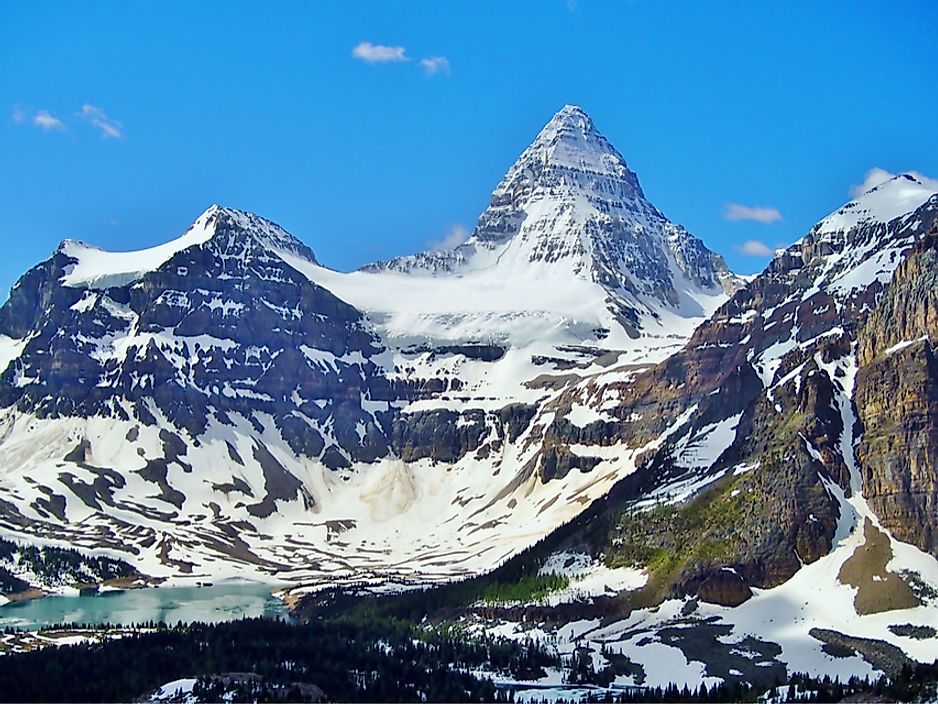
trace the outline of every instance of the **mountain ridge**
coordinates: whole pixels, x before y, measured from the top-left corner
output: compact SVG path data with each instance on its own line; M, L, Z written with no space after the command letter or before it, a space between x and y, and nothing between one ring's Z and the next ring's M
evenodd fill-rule
M70 241L19 279L0 315L0 533L19 539L61 543L127 561L144 573L177 584L238 574L290 583L292 599L328 586L403 590L485 573L547 536L538 574L565 569L576 586L536 608L645 619L632 640L661 637L689 625L742 638L748 623L759 625L759 658L793 667L822 646L804 627L781 633L766 616L778 600L802 599L820 625L882 640L916 655L918 646L877 630L853 607L853 588L840 574L856 550L885 543L895 558L880 570L891 585L907 571L938 588L931 510L937 499L928 466L936 448L915 438L935 425L931 277L938 199L927 180L906 174L878 185L829 215L774 257L764 272L727 294L715 255L646 202L636 177L580 110L564 108L502 179L463 263L435 271L389 266L345 274L320 265L311 249L270 221L236 209L210 207L182 237L140 253L109 253ZM928 626L930 597L919 596L907 617ZM911 417L891 407L878 382L914 411ZM817 600L836 597L843 606L826 616ZM600 638L591 632L583 646L601 653ZM472 616L505 612L466 604ZM864 672L855 659L843 671Z

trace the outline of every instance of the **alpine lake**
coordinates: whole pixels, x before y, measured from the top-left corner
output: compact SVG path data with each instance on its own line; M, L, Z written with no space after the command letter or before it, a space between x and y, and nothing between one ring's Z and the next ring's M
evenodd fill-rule
M51 595L40 598L8 603L0 607L0 629L13 628L32 631L63 624L130 626L152 622L162 622L168 625L193 622L216 623L254 617L288 618L288 613L283 602L271 594L277 585L243 582L228 582L205 586L169 586L107 591L92 594L74 595Z

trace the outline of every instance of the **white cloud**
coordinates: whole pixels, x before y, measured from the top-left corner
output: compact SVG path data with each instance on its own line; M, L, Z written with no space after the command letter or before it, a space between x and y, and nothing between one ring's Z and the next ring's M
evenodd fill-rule
M16 124L23 124L25 121L27 116L25 110L19 105L14 105L12 112L12 121Z
M32 119L32 124L47 132L54 130L63 130L65 127L64 123L46 110L42 109L36 112Z
M111 118L100 108L90 104L86 103L82 105L82 109L80 114L83 119L100 130L103 138L109 138L122 139L125 137L121 123Z
M906 173L919 181L924 185L937 191L938 191L938 180L930 177L918 171L910 171Z
M862 183L850 186L849 195L854 198L861 196L868 191L884 182L889 180L896 175L879 167L874 167L867 171Z
M435 251L440 251L451 250L464 243L469 239L471 232L462 225L458 224L452 226L441 240L429 242L430 248Z
M406 55L404 46L389 46L377 44L373 44L369 42L361 42L353 48L352 53L354 58L370 63L381 63L404 62L411 60Z
M857 198L872 189L893 178L899 174L888 171L879 167L874 167L867 171L862 183L850 186L849 195L853 198ZM925 186L938 190L938 180L929 177L917 171L908 171L904 173L914 178Z
M768 224L782 220L782 216L778 209L772 207L756 206L747 206L734 203L729 203L725 206L724 213L724 218L731 221L753 221Z
M737 248L738 251L749 256L766 257L774 254L774 250L762 241L756 240L748 240Z
M448 74L450 73L450 63L447 57L443 56L434 56L434 57L421 58L420 63L428 75L433 75L441 72Z

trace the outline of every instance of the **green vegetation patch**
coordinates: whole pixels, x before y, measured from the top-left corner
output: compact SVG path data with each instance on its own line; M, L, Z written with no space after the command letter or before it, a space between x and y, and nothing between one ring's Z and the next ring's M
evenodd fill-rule
M485 587L482 597L483 602L494 604L500 604L516 602L528 603L537 601L555 592L560 591L569 587L570 582L568 577L551 573L545 575L535 574L522 577L519 581L508 583L496 582Z
M656 595L681 575L698 567L730 562L740 548L742 537L739 532L740 520L753 502L752 493L740 488L746 478L731 476L717 482L713 487L683 504L658 506L644 511L629 510L622 513L616 522L607 553L606 563L611 567L639 567L648 570L650 580L644 591Z

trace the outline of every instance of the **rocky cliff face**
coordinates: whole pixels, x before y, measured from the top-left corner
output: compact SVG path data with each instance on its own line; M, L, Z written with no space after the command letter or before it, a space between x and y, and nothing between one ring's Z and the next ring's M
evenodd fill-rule
M938 414L938 360L936 356L938 333L938 231L933 230L898 268L894 278L878 305L860 329L858 335L858 359L860 364L855 399L863 432L856 452L862 468L864 493L883 525L895 536L938 556Z

